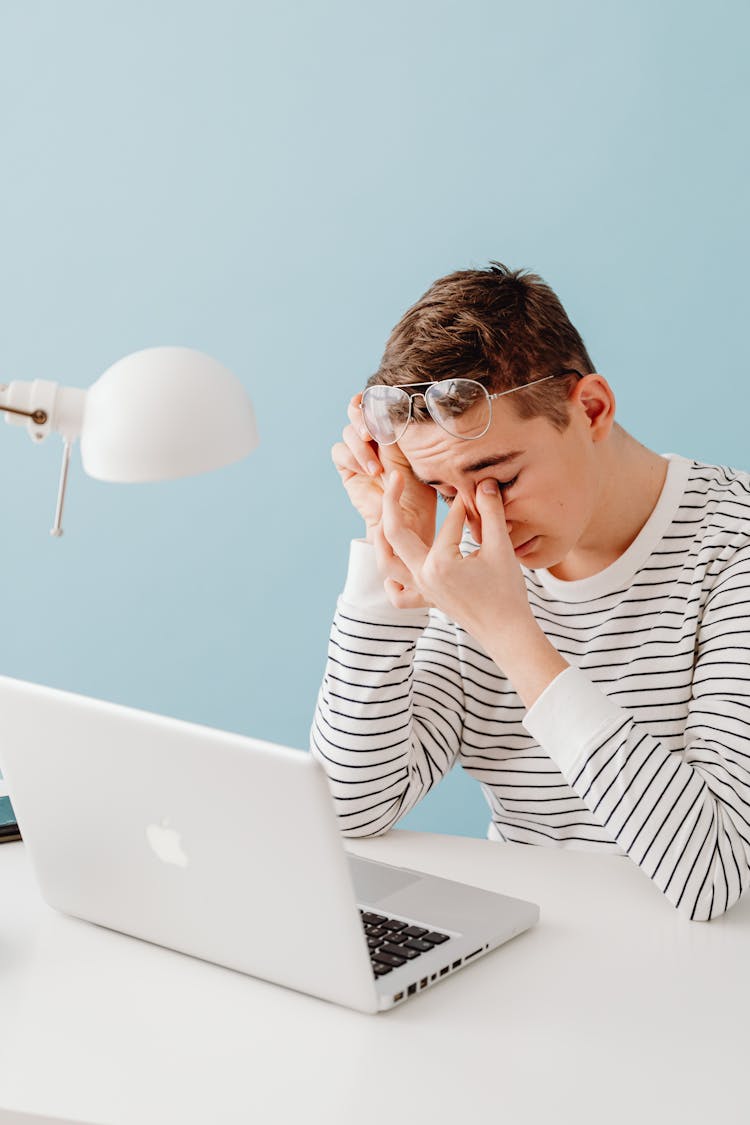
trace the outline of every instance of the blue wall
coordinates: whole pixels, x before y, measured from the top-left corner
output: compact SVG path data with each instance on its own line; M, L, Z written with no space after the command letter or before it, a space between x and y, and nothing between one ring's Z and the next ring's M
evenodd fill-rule
M536 269L555 287L617 397L620 422L650 447L750 469L747 440L748 82L746 60L750 10L741 0L697 4L660 0L534 0L384 0L281 3L5 0L0 11L0 309L0 380L46 378L85 387L116 359L143 346L177 342L213 353L240 376L257 406L263 446L241 465L192 480L153 486L106 486L73 469L64 540L50 540L60 448L55 439L36 449L21 429L0 430L2 595L1 672L304 747L351 535L360 533L329 459L349 399L377 364L387 334L404 309L441 273L495 259ZM408 827L483 836L488 818L479 789L459 769L402 824Z

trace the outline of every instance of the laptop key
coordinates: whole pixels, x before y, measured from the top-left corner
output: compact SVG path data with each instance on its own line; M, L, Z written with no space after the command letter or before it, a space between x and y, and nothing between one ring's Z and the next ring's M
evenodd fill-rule
M381 938L387 936L390 932L381 927L371 926L373 927L365 927L365 931L368 937Z
M426 928L415 926L410 926L401 932L405 937L417 939L421 938L428 933L428 929Z
M380 915L372 912L364 912L362 915L362 919L365 923L372 924L379 924L387 920L387 916Z
M377 963L390 965L392 967L400 967L406 963L406 958L381 951L377 951L372 956L372 960Z
M390 919L384 923L383 928L387 930L398 931L405 929L408 923L394 919Z
M382 964L373 964L373 970L376 976L380 977L392 971L393 970L393 966Z
M433 944L441 944L449 939L449 935L438 932L430 932L425 934L423 940Z
M419 952L408 948L403 945L394 945L387 943L381 947L380 952L388 953L396 956L410 960L419 956ZM427 947L432 949L432 946Z
M400 948L405 949L415 950L419 952L426 952L434 948L432 943L414 938L405 942Z

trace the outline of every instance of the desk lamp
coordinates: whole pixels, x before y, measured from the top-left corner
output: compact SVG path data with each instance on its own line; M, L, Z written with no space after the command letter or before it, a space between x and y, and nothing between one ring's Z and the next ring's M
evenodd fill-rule
M184 347L154 347L133 353L113 364L87 391L41 380L0 385L0 408L9 424L25 425L33 441L40 442L53 432L62 434L63 456L54 526L49 534L62 536L62 516L72 444L80 436L83 470L96 479L112 482L141 482L180 478L227 465L248 455L259 443L253 407L239 379L209 355Z

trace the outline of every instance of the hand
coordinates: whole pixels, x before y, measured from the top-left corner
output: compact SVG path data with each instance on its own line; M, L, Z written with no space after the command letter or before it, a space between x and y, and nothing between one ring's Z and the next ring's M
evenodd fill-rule
M405 609L419 596L424 604L434 605L463 627L488 650L520 626L536 625L528 600L524 579L507 530L503 502L496 481L489 479L478 483L475 502L481 525L481 547L465 557L461 555L460 546L467 512L459 495L454 499L449 512L433 544L428 546L415 534L402 517L401 502L404 487L399 470L389 476L383 498L382 534L388 548L401 569L393 575L395 583L385 586L392 604ZM401 593L396 587L399 583L405 588Z
M375 554L378 570L384 581L385 592L391 604L400 609L428 607L431 603L423 596L410 569L395 553L387 538L382 521L374 531L372 540L375 550ZM422 542L416 534L417 541ZM423 543L423 548L429 546Z
M434 540L436 520L436 495L434 490L416 479L407 460L398 445L380 446L370 437L363 423L360 405L362 396L360 392L351 399L347 411L349 423L342 432L342 441L332 447L331 456L352 504L365 520L367 541L375 543L381 520L384 483L385 476L395 468L401 473L404 483L401 505L403 522L428 546Z

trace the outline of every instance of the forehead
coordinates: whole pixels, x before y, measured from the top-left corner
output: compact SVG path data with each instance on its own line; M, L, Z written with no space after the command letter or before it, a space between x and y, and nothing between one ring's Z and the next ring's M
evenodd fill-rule
M524 421L506 407L505 411L495 410L490 428L481 438L466 440L454 437L432 421L411 422L399 442L399 446L418 477L429 484L442 483L452 476L474 473L491 466L511 468L522 457L537 451L552 428L545 418L536 418Z

